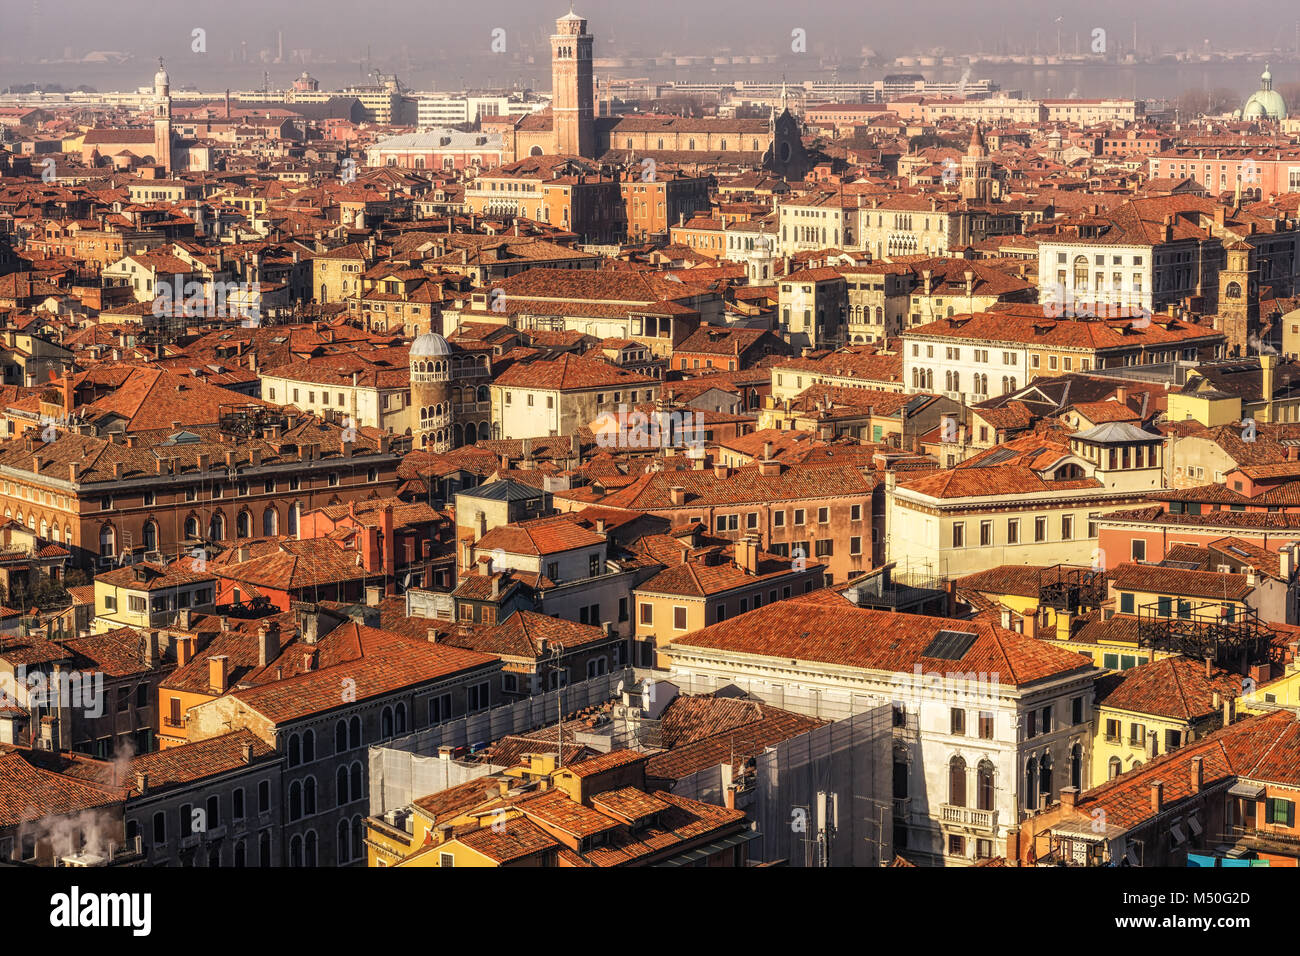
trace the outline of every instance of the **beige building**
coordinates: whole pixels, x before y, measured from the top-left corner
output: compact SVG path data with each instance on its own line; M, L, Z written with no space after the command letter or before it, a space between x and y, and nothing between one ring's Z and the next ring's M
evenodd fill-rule
M936 576L955 577L1000 564L1094 564L1098 555L1096 519L1106 512L1135 506L1163 485L1161 460L1164 438L1124 423L1110 423L1071 436L1067 446L1038 434L1027 435L970 458L957 467L901 481L893 471L886 476L887 560L927 569Z

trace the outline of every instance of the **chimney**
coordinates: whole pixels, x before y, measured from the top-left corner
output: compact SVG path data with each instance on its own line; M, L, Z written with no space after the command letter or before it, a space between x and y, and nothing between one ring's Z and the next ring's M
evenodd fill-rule
M147 667L152 668L157 664L159 657L159 646L158 631L151 630L144 633L144 653L145 663Z
M209 658L209 690L215 694L224 694L228 688L229 673L228 668L228 657L224 655L218 655Z
M670 499L672 504L676 506L684 505L686 500L686 493L684 488L680 486L674 486L670 488Z
M259 667L267 667L272 659L278 656L280 649L280 635L278 625L263 625L258 628L258 661Z
M1159 781L1155 781L1150 784L1151 790L1151 806L1153 815L1159 815L1163 810L1163 782Z
M730 469L726 464L715 463L713 469L715 477L721 479L725 479L730 477Z
M1213 657L1207 654L1204 659L1205 665L1205 675L1207 679L1212 677L1214 668L1213 661Z
M252 743L245 743L242 748L243 759L245 764L252 764L254 759L254 749Z
M176 650L177 664L178 668L184 666L193 658L195 650L195 638L188 636L177 639L176 644Z
M772 477L779 476L782 472L782 466L779 461L766 459L758 462L758 471L760 476L767 477Z
M147 793L148 789L148 772L137 771L135 774L135 787L139 794L143 795Z
M315 649L303 651L303 667L304 671L312 671L316 670L317 653Z
M773 456L773 443L770 441L765 441L763 448L763 460L771 460Z
M1080 790L1072 786L1060 788L1060 802L1063 808L1071 809L1076 806Z
M1234 703L1234 698L1227 696L1223 696L1223 727L1229 727L1233 719Z
M1204 776L1203 757L1197 756L1192 758L1190 767L1191 777L1191 785L1193 793L1200 793L1204 785Z

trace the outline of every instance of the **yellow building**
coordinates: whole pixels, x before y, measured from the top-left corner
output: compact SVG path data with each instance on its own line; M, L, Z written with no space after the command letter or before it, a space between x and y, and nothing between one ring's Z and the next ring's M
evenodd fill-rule
M1147 663L1119 673L1105 675L1098 680L1090 785L1096 786L1201 737L1224 724L1225 716L1237 713L1233 699L1242 693L1242 676L1178 655Z
M410 807L367 819L368 860L370 866L507 867L694 865L744 866L744 845L749 837L744 812L645 789L646 754L631 750L616 750L557 769L555 754L527 754L526 762L503 774L486 775L417 800Z
M204 611L214 608L216 576L210 573L191 570L188 562L177 562L165 566L148 562L135 563L100 574L95 578L95 614L92 624L93 632L100 633L124 626L138 628L157 628L170 626L182 610Z

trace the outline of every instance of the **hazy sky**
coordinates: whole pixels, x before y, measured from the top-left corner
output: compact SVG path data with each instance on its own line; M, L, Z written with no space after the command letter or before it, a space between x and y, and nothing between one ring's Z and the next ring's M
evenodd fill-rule
M293 51L310 50L308 68L330 89L361 81L367 67L398 73L409 88L428 89L516 85L550 89L546 42L555 18L567 12L568 0L55 0L0 0L0 86L28 82L88 85L100 90L131 89L150 82L153 57L166 56L175 87L250 89L266 82L283 89L302 67ZM872 67L870 76L854 74L864 48L882 54L1055 51L1059 29L1063 51L1074 52L1077 37L1086 53L1094 28L1106 29L1112 47L1130 48L1136 16L1139 49L1166 52L1208 48L1217 51L1288 51L1275 73L1279 83L1300 78L1300 61L1295 60L1297 0L1239 0L1230 6L1207 0L1097 0L1070 4L1024 0L929 0L925 3L881 3L859 0L724 0L580 0L575 9L590 20L597 56L676 54L779 54L787 58L776 70L797 80L833 63L847 71L843 79L875 78L889 67ZM1174 95L1183 88L1224 86L1246 92L1253 88L1260 68L1158 70L1112 78L1101 63L1083 73L1001 74L981 67L976 72L1014 88L1065 95ZM122 51L135 57L124 65L35 63L39 60L82 59L91 50ZM808 59L790 59L792 29L806 30ZM276 48L277 31L283 31L285 63L268 63L258 54ZM508 56L491 54L492 30L505 27ZM206 53L191 51L194 29L206 30ZM677 76L660 68L655 78L702 78Z
M1207 0L1098 0L1072 4L1019 0L929 0L925 4L811 0L795 3L773 0L656 0L651 4L622 0L583 0L575 8L590 20L599 40L612 38L618 47L704 53L727 47L748 52L789 48L790 29L800 26L808 32L809 47L850 55L865 45L894 53L944 46L965 50L976 44L988 49L1001 39L1027 44L1038 30L1044 47L1054 47L1059 15L1068 50L1077 31L1087 37L1095 27L1107 28L1128 44L1136 14L1140 46L1154 40L1167 47L1200 46L1207 37L1217 48L1280 45L1293 50L1298 7L1294 0L1241 0L1229 6ZM368 42L377 53L397 50L402 44L429 49L488 49L490 28L517 23L535 34L567 10L567 3L532 0L363 0L172 0L0 0L0 56L58 55L69 45L79 54L88 49L120 49L147 55L158 49L175 56L189 52L191 29L206 28L210 57L244 42L257 47L273 43L276 29L285 30L286 46L341 53L362 51Z

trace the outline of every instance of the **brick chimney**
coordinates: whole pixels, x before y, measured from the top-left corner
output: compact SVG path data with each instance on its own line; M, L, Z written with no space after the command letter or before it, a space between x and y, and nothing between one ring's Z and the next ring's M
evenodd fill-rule
M1153 815L1159 815L1163 810L1163 782L1159 781L1155 781L1150 784L1151 792L1151 806Z
M1080 790L1074 786L1061 788L1060 793L1060 801L1063 808L1071 809L1076 806Z
M228 666L229 662L227 655L217 655L209 658L209 690L215 694L224 694L228 688L229 673Z
M258 661L259 667L265 667L280 654L280 633L278 624L258 626Z
M672 504L676 506L684 505L686 500L686 492L684 488L680 486L674 486L670 488L670 499Z
M1191 779L1191 785L1193 793L1200 793L1204 785L1204 772L1203 759L1200 755L1192 758L1190 767Z

